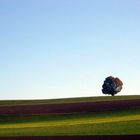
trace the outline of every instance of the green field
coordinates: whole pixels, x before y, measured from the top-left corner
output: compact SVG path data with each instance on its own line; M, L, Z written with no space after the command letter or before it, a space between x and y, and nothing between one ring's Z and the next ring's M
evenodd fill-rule
M121 135L140 134L140 107L135 108L131 109L109 111L99 112L94 112L90 113L88 112L80 113L58 114L37 114L23 115L19 114L13 115L8 115L0 114L0 136L57 136L86 135ZM61 103L66 103L67 100L69 100L69 102L75 102L91 101L102 101L126 99L127 100L136 99L140 99L140 96L123 96L119 96L114 98L110 97L98 97L90 99L91 98L81 98L81 101L80 100L80 98L73 99L63 99L62 98ZM15 105L22 104L20 103L25 104L25 103L30 104L30 102L28 101L13 101L17 104ZM2 101L1 105L6 105L7 100L6 102ZM38 103L44 103L48 101L48 100L45 100ZM31 101L31 105L32 103L34 104L38 102L36 101ZM52 102L50 103L54 103L54 101L49 99L49 104L51 100ZM7 101L10 102L12 105L12 101ZM55 100L56 104L57 100Z
M0 106L4 106L17 105L15 106L20 105L32 105L36 104L34 105L39 104L53 104L68 103L73 103L77 102L75 103L84 102L91 102L106 101L122 100L129 100L136 99L140 99L140 95L132 95L134 96L128 95L130 96L117 96L111 97L113 96L108 96L92 97L84 97L74 98L70 98L54 99L50 99L34 100L0 100Z

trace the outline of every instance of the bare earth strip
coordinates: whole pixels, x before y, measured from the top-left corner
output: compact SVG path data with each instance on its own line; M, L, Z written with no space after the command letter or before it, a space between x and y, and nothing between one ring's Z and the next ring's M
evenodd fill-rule
M128 100L110 101L92 102L74 103L70 103L56 104L52 104L34 105L28 105L10 106L0 106L0 114L37 114L54 113L66 113L83 112L90 112L99 111L116 110L123 109L140 107L140 99L135 99L133 100Z
M0 140L140 140L140 135L115 135L111 136L106 135L104 136L46 136L48 137L44 136L34 137L28 137L30 136L26 137L0 137Z

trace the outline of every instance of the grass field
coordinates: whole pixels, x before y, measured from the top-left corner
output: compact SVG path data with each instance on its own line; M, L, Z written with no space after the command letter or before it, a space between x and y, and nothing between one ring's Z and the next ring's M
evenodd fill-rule
M82 113L78 112L78 113L56 114L32 114L24 115L18 114L10 115L4 114L0 114L0 136L69 136L80 135L78 136L87 135L129 135L140 134L140 107L136 107L138 108L131 108L123 110L114 110L99 112L86 112ZM106 98L101 97L89 99L90 98L81 98L83 103L84 102L91 101L98 101L119 100L125 100L140 99L140 96L122 96L122 98L119 96L114 98L110 97L104 97ZM80 102L80 98L76 99L63 99L62 98L61 103L66 103L67 100L73 100L70 102ZM20 101L14 101L17 105L25 103L30 104L29 100L28 102ZM6 102L2 101L1 105L6 105L7 100ZM43 105L46 102L49 100L44 100ZM36 103L38 101L32 101L32 103ZM55 104L57 102L58 104L57 100L55 100ZM12 105L12 101L7 101L10 102ZM54 103L53 99L52 101L51 103ZM50 99L49 102L50 103Z
M109 96L93 97L84 97L74 98L70 98L54 99L38 100L0 100L0 106L9 106L13 105L11 106L16 105L16 106L19 105L32 105L36 104L34 105L41 104L55 104L68 103L72 103L87 102L91 102L106 101L124 100L140 99L140 95L135 95L131 96L131 95L129 96L115 96L113 97Z

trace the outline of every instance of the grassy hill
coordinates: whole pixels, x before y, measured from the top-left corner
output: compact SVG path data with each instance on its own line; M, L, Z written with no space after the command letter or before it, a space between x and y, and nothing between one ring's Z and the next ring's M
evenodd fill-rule
M81 136L86 135L128 135L140 134L140 106L135 107L131 108L126 108L122 110L116 108L115 110L107 110L100 112L101 111L91 112L75 112L59 114L15 114L11 115L7 114L0 114L0 136L56 136L70 136L77 135ZM8 106L15 105L13 106L28 105L49 104L53 104L60 103L58 104L71 103L75 103L80 102L84 103L89 102L102 102L126 100L134 100L136 99L140 101L140 96L118 96L114 97L100 97L76 98L66 99L44 100L31 100L25 101L27 100L19 101L0 101L0 106Z
M128 96L117 96L111 97L113 96L108 96L92 97L84 97L70 98L54 99L50 99L34 100L0 100L0 106L9 106L13 105L11 106L15 105L17 106L18 105L32 105L36 104L34 105L41 104L56 104L71 103L87 102L92 102L107 101L125 100L140 99L140 95L130 95Z

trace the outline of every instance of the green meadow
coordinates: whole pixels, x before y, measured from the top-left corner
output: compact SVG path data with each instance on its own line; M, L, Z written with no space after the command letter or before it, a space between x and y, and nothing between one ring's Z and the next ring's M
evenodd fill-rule
M66 103L72 103L87 102L91 102L106 101L124 100L140 99L140 95L132 95L134 96L128 95L130 96L114 96L112 99L112 96L108 96L94 97L84 97L70 98L54 99L44 99L40 100L42 99L38 100L0 100L0 106L21 105L30 105L45 104L57 104L61 103L59 104Z
M80 135L78 136L85 135L123 135L140 134L140 107L136 107L138 108L131 108L123 110L117 110L98 112L71 113L65 114L30 114L26 115L24 114L8 115L4 114L0 114L0 136L67 136ZM122 98L119 96L114 98L110 97L100 97L93 99L95 98L89 99L91 98L81 98L82 101L80 101L80 98L73 99L63 99L62 98L61 103L66 103L67 100L69 100L69 102L86 102L90 100L94 101L98 101L119 100L124 99L128 100L135 99L140 99L140 96L122 96ZM31 104L39 103L43 104L52 102L53 103L60 102L60 100L44 100L42 101L31 101ZM15 105L23 104L28 103L26 104L30 104L30 101L14 101ZM2 100L1 105L6 105L7 102L10 102L9 106L10 105L12 104L12 101L3 101Z

